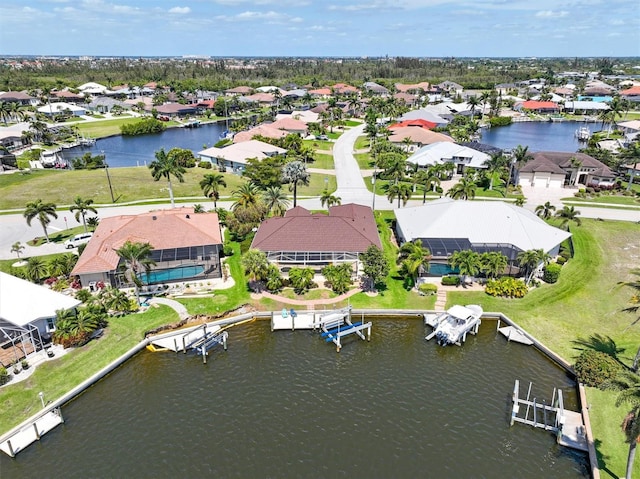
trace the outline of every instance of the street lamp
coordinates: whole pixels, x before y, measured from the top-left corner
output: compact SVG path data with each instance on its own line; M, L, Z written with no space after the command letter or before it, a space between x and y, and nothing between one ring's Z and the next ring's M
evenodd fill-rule
M105 169L109 187L112 203L115 203L115 200L112 187L108 166L104 152L104 150L100 150L103 157L103 161L105 166Z
M327 176L324 177L325 191L328 191L328 184L329 180Z
M43 392L39 392L39 394L38 394L41 401L42 407L44 410L45 406L44 398L44 394Z

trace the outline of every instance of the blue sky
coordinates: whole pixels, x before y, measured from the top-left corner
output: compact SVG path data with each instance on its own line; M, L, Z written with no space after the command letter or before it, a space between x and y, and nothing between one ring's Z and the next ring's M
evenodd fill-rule
M226 56L414 56L422 57L463 56L640 56L640 8L637 0L257 0L2 0L0 7L0 54L139 56L170 56L193 55Z

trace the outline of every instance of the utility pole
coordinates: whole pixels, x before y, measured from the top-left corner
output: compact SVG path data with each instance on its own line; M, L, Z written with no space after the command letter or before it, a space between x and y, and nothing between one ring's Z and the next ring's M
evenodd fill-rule
M109 187L112 203L115 203L115 199L114 196L110 177L109 172L108 164L107 164L103 149L101 152L103 157L103 161L105 166L105 169Z

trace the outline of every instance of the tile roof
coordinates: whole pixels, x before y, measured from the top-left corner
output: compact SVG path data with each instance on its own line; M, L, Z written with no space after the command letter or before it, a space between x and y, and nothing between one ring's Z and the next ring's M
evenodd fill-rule
M419 127L431 130L432 129L438 126L438 124L422 119L419 118L415 119L406 120L393 124L388 127L390 129L408 127Z
M307 124L302 121L291 118L282 118L272 123L268 124L269 127L274 128L281 130L294 131L307 131Z
M604 164L598 160L590 156L583 153L559 152L537 152L532 155L533 159L527 162L520 170L522 172L548 172L562 174L566 174L572 168L571 163L573 157L581 162L581 168L594 168L595 170L591 174L604 177L614 177L613 172Z
M256 158L260 160L276 154L284 154L288 150L257 140L248 140L226 146L221 148L213 147L197 152L200 157L218 158L223 159L228 161L244 163L251 158Z
M427 129L415 126L406 126L408 127L393 128L390 133L389 141L393 143L400 143L406 138L410 138L412 142L423 144L429 144L439 142L453 142L454 140L450 137L441 133L431 131Z
M249 130L236 133L233 138L233 143L239 143L248 141L252 140L256 136L261 136L267 138L271 138L276 139L285 137L288 133L286 131L277 129L272 127L268 125L260 125Z
M640 95L640 86L633 86L633 87L620 91L620 95L627 96L635 96Z
M544 109L557 109L558 105L554 102L546 101L539 101L529 100L522 103L522 108L531 110Z
M252 243L252 247L263 251L322 252L338 251L355 252L363 252L372 244L382 247L372 210L366 206L351 204L329 207L329 214L313 213L300 206L287 211L284 217L275 217L267 219L260 225Z
M215 244L222 244L222 239L217 213L203 213L195 214L193 208L184 207L165 210L159 210L137 215L124 215L113 217L102 218L95 232L72 271L72 275L84 274L111 271L117 268L119 258L114 249L120 248L126 241L150 243L154 250Z

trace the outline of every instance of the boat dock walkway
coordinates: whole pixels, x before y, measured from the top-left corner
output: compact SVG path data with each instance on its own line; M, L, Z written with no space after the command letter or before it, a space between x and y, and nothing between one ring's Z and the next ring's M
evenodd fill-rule
M588 451L585 425L581 414L577 412L564 410L562 390L554 388L551 404L547 404L546 401L538 402L537 398L531 399L532 382L529 384L526 399L520 398L520 385L519 380L515 380L514 390L512 397L512 407L510 423L511 427L516 421L537 428L541 428L556 434L558 444L583 451Z
M187 353L190 349L202 356L204 364L206 364L209 349L217 345L222 345L226 352L227 348L228 332L218 325L205 324L191 329L185 332L181 331L177 331L173 334L164 335L153 339L147 347L150 351L170 351Z
M336 346L336 351L340 352L342 345L341 341L343 337L355 334L363 340L371 340L371 334L372 322L362 322L351 323L351 306L340 310L319 315L314 322L314 329L319 328L321 331L321 337L327 342L333 342ZM366 338L363 332L365 330L368 332Z
M15 457L16 454L41 438L45 434L64 422L60 409L58 408L45 414L32 423L24 427L0 444L0 449L11 457Z
M307 329L305 330L315 329L314 324L316 316L321 313L311 312L297 312L293 308L289 310L285 309L282 310L281 314L276 313L272 313L271 320L271 331L280 330L288 330Z

